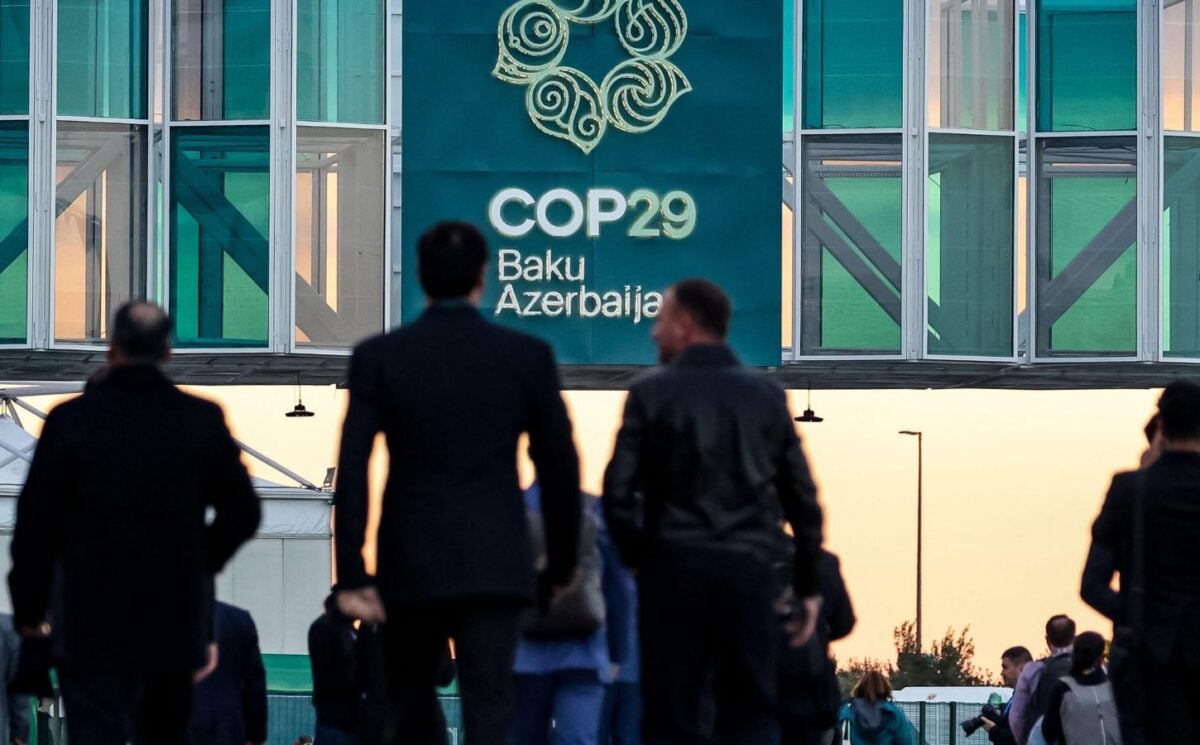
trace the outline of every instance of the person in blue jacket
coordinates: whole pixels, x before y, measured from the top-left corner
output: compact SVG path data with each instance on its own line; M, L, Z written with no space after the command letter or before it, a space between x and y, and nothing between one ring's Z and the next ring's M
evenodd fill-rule
M631 602L627 623L628 652L624 661L618 665L616 675L606 690L601 718L598 745L641 745L642 704L640 686L640 649L637 624L637 591L636 580L631 572L622 565L618 565L615 574L621 591Z
M902 711L891 701L892 689L886 677L878 670L870 670L864 674L851 692L852 699L843 706L839 714L835 741L845 733L848 727L851 745L915 745L914 729Z
M523 636L518 645L514 667L516 686L515 719L510 742L514 745L596 745L606 687L612 680L614 668L626 663L629 652L633 597L619 580L618 572L622 569L604 523L599 498L586 497L587 508L599 523L596 538L600 557L601 585L605 603L605 622L589 635L562 639L533 639ZM525 494L527 510L540 511L540 491L536 482Z

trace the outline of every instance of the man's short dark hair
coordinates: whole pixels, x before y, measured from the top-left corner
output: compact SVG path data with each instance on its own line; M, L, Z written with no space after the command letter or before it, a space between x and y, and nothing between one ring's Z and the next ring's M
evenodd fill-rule
M721 339L727 338L732 312L732 305L726 293L716 284L708 280L695 278L681 281L675 284L672 289L675 302L688 313L701 328Z
M488 257L487 239L473 225L463 222L442 222L432 227L421 236L418 243L418 276L423 289L429 298L435 300L465 297L475 288Z
M1033 660L1032 655L1026 647L1022 646L1015 646L1004 651L1001 656L1001 660L1007 660L1012 663L1018 665L1025 664Z
M1076 624L1071 618L1064 614L1052 616L1046 623L1046 638L1049 645L1056 649L1070 647L1075 640L1076 630Z
M1144 433L1148 444L1153 444L1155 437L1158 433L1160 425L1160 416L1156 412L1149 420L1144 427Z
M1158 402L1159 419L1164 436L1170 440L1191 440L1200 439L1200 386L1190 381L1179 380L1171 383L1164 390Z
M121 306L115 314L110 333L110 343L128 362L138 364L158 364L165 361L170 352L173 327L170 317L157 305L144 301L132 301Z

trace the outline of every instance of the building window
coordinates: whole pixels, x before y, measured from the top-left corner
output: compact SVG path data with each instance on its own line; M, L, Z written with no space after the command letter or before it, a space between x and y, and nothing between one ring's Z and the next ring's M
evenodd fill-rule
M1177 0L1163 4L1163 37L1161 41L1161 49L1163 58L1162 87L1164 126L1165 130L1194 132L1200 130L1200 36L1200 24L1195 16L1198 9L1197 0Z
M199 120L266 120L269 116L271 27L270 0L176 0L173 4L173 55L172 64L173 118L180 121Z
M29 0L0 0L0 115L28 115L29 94L28 87L29 76L30 6Z
M109 317L124 301L145 296L146 218L146 147L144 127L123 125L70 122L58 123L55 246L55 340L93 342L105 340Z
M904 4L902 0L804 0L803 99L804 127L810 129L837 128L900 128L903 120L903 70Z
M1133 356L1137 350L1137 259L1135 247L1137 236L1137 186L1135 137L1112 137L1045 139L1038 142L1036 206L1036 289L1038 354L1044 356Z
M901 251L903 227L903 206L901 182L901 139L899 135L821 137L806 137L803 149L802 218L804 229L801 248L801 341L803 354L836 353L899 354L901 341Z
M928 350L930 354L996 357L1009 357L1013 355L1014 167L1014 144L1012 136L931 134L929 147L928 218L926 241L926 269L928 288Z
M18 344L26 342L28 326L28 158L29 145L28 124L23 121L0 121L0 344Z
M147 118L147 48L148 0L58 0L58 65L57 74L58 96L57 112L61 116L143 119Z
M1136 0L1040 0L1037 4L1037 129L1044 132L1136 130L1137 126L1137 23Z
M171 166L169 207L170 235L170 311L176 318L177 344L182 347L263 347L268 343L269 235L270 212L269 127L263 126L173 128L171 132Z
M296 319L295 338L298 345L326 348L348 348L369 335L382 331L385 287L384 247L385 223L385 131L299 127L297 141L296 208Z
M299 121L314 122L380 124L384 123L384 37L384 9L381 0L297 0L297 117Z
M1013 130L1014 24L1015 20L1013 0L930 0L929 12L930 32L928 63L929 123L934 128L993 130Z
M1164 141L1164 169L1162 244L1163 248L1162 293L1164 314L1162 335L1165 355L1175 357L1200 358L1200 140L1182 137L1167 137Z

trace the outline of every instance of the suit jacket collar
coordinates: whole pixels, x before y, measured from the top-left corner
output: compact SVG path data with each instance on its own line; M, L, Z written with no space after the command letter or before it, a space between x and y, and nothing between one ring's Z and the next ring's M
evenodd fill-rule
M675 361L676 365L684 367L722 367L739 366L739 361L728 345L722 344L712 345L693 345L684 350Z

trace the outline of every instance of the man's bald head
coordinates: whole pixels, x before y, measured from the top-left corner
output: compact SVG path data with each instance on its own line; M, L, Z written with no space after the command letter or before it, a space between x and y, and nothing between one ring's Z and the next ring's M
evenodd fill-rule
M143 301L132 301L120 307L115 315L110 333L110 362L115 365L162 365L170 356L170 343L173 327L169 316L157 305Z

